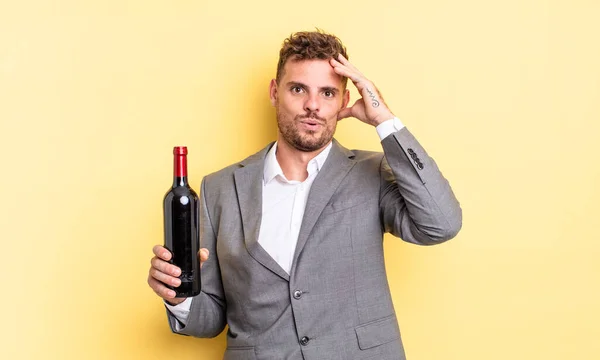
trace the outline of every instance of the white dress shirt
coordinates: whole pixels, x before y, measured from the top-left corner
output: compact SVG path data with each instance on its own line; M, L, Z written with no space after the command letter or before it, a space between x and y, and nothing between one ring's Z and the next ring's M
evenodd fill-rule
M287 180L276 158L277 141L266 155L263 174L262 209L261 225L258 242L277 263L289 274L292 262L308 196L312 184L325 162L332 146L331 141L328 146L311 160L307 166L308 177L303 181ZM381 140L393 133L401 130L404 126L398 118L393 118L382 123L375 128ZM190 311L192 298L188 298L176 306L165 303L167 307L180 322L185 325ZM182 328L176 324L177 330Z
M309 161L307 168L308 176L304 181L288 180L285 176L276 158L277 142L268 152L265 159L262 200L262 214L258 242L281 267L289 274L292 266L292 261L309 192L314 179L326 160L332 146L331 142L319 154Z

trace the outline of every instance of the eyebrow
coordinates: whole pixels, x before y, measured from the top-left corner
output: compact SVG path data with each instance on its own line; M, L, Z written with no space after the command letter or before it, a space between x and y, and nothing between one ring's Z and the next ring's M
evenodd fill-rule
M338 88L330 86L322 86L324 87L319 87L319 90L322 91L329 91L335 93L339 93L340 91ZM300 82L292 81L291 81L286 84L289 87L296 86L304 88L308 88L308 86Z

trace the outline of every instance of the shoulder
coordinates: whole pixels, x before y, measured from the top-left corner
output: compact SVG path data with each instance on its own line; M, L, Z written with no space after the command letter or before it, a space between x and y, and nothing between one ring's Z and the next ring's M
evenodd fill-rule
M372 151L357 149L352 149L354 150L350 150L354 153L354 160L357 162L381 162L384 155L385 154L381 151Z
M353 161L354 159L353 173L358 174L361 176L366 176L370 177L372 176L379 175L384 157L384 152L363 150L357 149L353 149L354 156Z
M334 148L334 152L340 152L357 163L381 162L384 155L382 151L374 151L359 149L348 149L345 147L338 141L335 138L333 141Z
M205 175L203 180L204 186L208 189L215 190L221 188L230 186L233 182L235 173L238 169L249 166L251 167L258 166L262 168L265 156L269 149L272 147L273 143L270 143L257 152L249 156L244 159L231 164L217 171Z

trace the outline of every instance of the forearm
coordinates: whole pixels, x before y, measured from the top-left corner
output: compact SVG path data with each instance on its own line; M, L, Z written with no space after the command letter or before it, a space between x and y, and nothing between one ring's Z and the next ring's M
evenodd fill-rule
M462 225L462 210L449 184L440 171L436 163L427 153L406 127L382 140L385 157L381 165L381 192L380 197L382 216L385 230L409 242L426 245L436 244L453 238L459 231Z
M205 338L215 337L220 334L226 325L225 312L225 304L219 299L202 292L187 303L185 302L174 307L166 306L169 324L173 332L179 334Z

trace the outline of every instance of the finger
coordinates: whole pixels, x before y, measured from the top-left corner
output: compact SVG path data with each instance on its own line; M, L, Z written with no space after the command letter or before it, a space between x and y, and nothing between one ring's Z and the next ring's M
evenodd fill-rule
M176 295L175 291L172 290L168 288L162 283L150 276L149 276L148 280L148 284L159 297L166 299L174 299Z
M361 80L360 76L358 73L354 72L350 69L334 59L331 59L331 64L335 72L340 75L348 78L352 80L355 84Z
M361 72L341 54L339 54L338 57L338 61L344 65L357 73L361 76L363 76Z
M168 263L156 257L152 258L151 263L152 267L166 274L168 274L177 277L181 275L181 270L176 266Z
M348 58L347 60L341 53L339 53L336 60L337 60L341 63L345 64L349 64Z
M339 61L335 59L331 58L333 59L330 59L330 64L332 67L342 69L349 72L353 72L353 71L350 67L346 66Z
M175 297L176 295L175 291L172 290L166 287L164 284L149 276L148 279L148 284L157 295L165 299L171 299Z
M157 245L153 247L153 253L158 257L166 261L168 261L171 259L171 255L170 251L163 247L164 246Z
M181 285L181 281L179 278L173 277L158 270L154 268L150 268L149 275L153 277L155 279L163 283L164 284L169 285L175 287L177 287Z
M201 248L199 252L199 255L201 263L207 261L209 257L209 250L205 248Z
M356 71L352 70L338 62L339 65L334 65L333 68L336 73L342 76L349 78L362 95L363 91L370 83L363 75Z
M202 268L203 264L208 260L209 256L209 250L205 248L201 248L199 252L198 251L198 255L200 259L200 268Z

